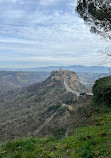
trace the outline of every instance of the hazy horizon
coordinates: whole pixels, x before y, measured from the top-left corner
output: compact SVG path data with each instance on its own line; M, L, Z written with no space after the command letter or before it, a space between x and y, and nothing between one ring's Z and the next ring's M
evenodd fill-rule
M46 66L37 66L33 67L35 66L30 67L32 66L28 67L22 67L24 66L20 67L0 67L0 69L29 69L38 68L42 68L55 67L66 67L77 66L90 67L111 67L111 66L101 65L94 65L90 66L89 64L89 66L85 65L48 65L50 66L44 65Z

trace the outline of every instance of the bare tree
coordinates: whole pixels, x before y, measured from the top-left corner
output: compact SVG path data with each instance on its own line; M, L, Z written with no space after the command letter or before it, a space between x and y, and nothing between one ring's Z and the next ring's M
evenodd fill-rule
M101 64L107 64L111 62L111 47L107 47L106 49L102 50L101 49L98 53L101 58L102 61Z

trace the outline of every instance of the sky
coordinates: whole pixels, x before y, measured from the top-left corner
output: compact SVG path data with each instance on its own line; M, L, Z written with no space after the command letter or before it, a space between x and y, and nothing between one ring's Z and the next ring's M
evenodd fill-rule
M105 48L109 47L109 43L103 39L91 33L90 32L88 27L80 17L76 14L75 10L76 4L76 0L16 0L0 0L0 68L27 68L34 67L55 66L59 66L80 65L91 66L105 64L105 66L109 66L109 63L102 63L103 58L101 56L98 52L105 49Z

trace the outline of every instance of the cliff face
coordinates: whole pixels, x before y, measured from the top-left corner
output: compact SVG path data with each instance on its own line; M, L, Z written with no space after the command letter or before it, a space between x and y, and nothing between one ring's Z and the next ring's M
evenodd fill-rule
M68 78L66 79L74 80L78 80L77 74L74 72L73 72L66 70L63 70L59 71L52 71L51 76L51 80L53 80L54 79L63 81L63 79Z
M88 93L88 91L86 87L82 84L81 84L80 80L75 72L73 72L66 70L68 71L62 70L58 71L53 71L51 74L51 81L53 82L55 80L60 80L64 85L65 83L65 86L69 87L70 91L73 91L71 92L75 91L76 94L76 91L79 96L79 93Z

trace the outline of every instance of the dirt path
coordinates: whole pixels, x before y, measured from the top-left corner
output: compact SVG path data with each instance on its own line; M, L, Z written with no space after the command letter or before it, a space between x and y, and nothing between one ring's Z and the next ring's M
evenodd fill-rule
M66 79L64 79L64 84L67 91L72 93L76 95L78 98L80 95L80 93L71 89L68 85L66 81ZM87 93L85 94L93 96L93 93Z
M78 98L80 95L80 93L71 89L66 82L66 79L64 79L64 84L67 91L72 93L76 95L77 95Z
M61 108L59 109L57 110L59 111L57 111L48 118L47 118L43 124L39 127L38 128L34 133L37 134L51 121L60 110L66 106L67 108L67 105L63 104ZM76 95L77 95L78 98L80 95L80 93L71 89L67 84L65 78L64 80L64 84L67 91L72 93ZM87 93L87 95L94 95L91 93Z
M66 106L64 104L58 111L51 115L51 117L47 118L45 121L34 133L37 134L49 123L60 110Z

